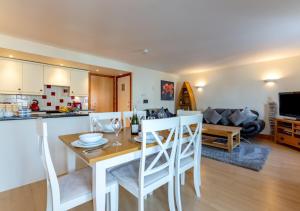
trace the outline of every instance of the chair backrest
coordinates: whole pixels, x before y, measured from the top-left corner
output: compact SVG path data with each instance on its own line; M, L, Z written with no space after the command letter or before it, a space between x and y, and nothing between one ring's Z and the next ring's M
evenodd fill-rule
M193 111L181 110L177 110L177 116L188 116L192 115L201 114L201 111Z
M119 119L121 122L121 112L104 112L102 113L91 113L89 114L90 122L90 131L95 131L97 127L100 128L102 127L101 122L102 121L109 120L109 121L113 119Z
M130 119L133 115L133 111L126 111L124 112L123 113L123 126L126 127L128 122L130 123ZM136 111L138 117L140 120L143 116L144 119L146 119L146 111Z
M177 153L176 158L176 166L180 168L180 163L183 159L188 157L192 155L194 162L200 162L201 157L201 140L203 115L201 114L196 114L198 115L182 116L180 118L180 123L179 140ZM193 130L192 132L191 126L193 126Z
M174 172L174 164L178 140L179 124L179 120L178 116L173 118L169 118L150 120L142 120L142 132L143 136L142 149L142 154L140 162L139 182L140 188L144 188L144 178L146 177L167 169L169 173L170 179L173 178ZM151 133L154 137L157 144L160 148L159 152L153 157L149 155L149 148L146 143L147 134ZM164 140L161 140L158 133L158 132L163 131L169 134L164 138ZM168 146L172 143L171 153L167 152Z
M40 120L37 120L37 132L39 144L40 154L46 176L47 182L47 200L48 206L50 206L55 210L59 210L60 204L60 192L59 185L57 177L51 157L49 149L48 140L47 127L47 123L42 121L42 119L38 119Z

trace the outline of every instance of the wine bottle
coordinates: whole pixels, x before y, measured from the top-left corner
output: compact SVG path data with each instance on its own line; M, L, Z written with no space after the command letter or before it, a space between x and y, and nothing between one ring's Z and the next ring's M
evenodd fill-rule
M133 114L131 122L131 134L134 135L138 135L139 129L139 122L135 107L134 106Z

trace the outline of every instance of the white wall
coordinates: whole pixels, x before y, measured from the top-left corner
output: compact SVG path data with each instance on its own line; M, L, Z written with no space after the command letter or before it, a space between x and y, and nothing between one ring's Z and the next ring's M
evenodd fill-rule
M139 67L114 60L110 59L87 54L59 48L25 40L20 39L0 34L0 47L29 53L51 57L66 60L73 61L81 63L126 71L133 72L133 79L132 83L133 91L133 105L136 105L138 109L151 108L158 108L162 106L167 107L173 112L175 105L175 101L160 101L160 80L167 80L174 81L176 84L177 79L176 75L166 73L150 69ZM148 99L150 103L146 104L142 104L142 99Z
M136 105L138 109L142 110L148 108L158 108L163 107L167 108L172 112L174 112L175 108L175 100L173 101L164 101L160 100L161 96L160 95L160 88L161 80L164 80L171 81L175 82L175 87L176 89L177 76L170 74L156 71L146 70L146 69L142 71L140 69L136 71L133 71L133 87L132 85L133 93L133 101L134 105ZM147 104L143 104L143 99L148 99L149 103Z
M206 85L202 91L197 91L195 87L194 88L198 109L205 109L209 106L216 108L242 108L247 106L258 111L262 117L267 121L267 117L266 106L269 100L275 101L278 105L278 93L288 91L300 91L300 57L293 57L293 58L278 60L270 62L259 63L233 67L212 71L205 72L182 76L181 81L187 80L194 86L200 83L206 83ZM271 77L279 77L278 81L273 85L264 83L263 80ZM268 125L263 133L269 133L269 129ZM177 86L181 86L180 82Z

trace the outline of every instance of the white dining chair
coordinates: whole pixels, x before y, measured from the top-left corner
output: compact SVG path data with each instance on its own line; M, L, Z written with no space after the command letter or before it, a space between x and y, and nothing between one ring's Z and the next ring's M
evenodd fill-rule
M47 134L47 124L41 120L37 120L37 131L40 149L40 154L41 158L44 168L46 176L47 184L47 211L65 211L78 206L92 200L93 199L92 190L92 171L89 167L78 170L69 174L57 177L52 161L49 149ZM106 192L109 199L109 203L110 210L114 211L118 211L118 183L112 175L108 173L107 178L107 183Z
M181 110L177 110L177 116L188 116L192 115L201 114L201 111L195 111L185 110L179 109Z
M90 131L92 131L92 132L97 130L98 129L96 128L101 129L103 123L109 124L110 123L112 119L119 119L121 122L121 112L104 112L100 113L91 113L89 114L90 124Z
M180 127L178 147L176 155L175 164L175 192L177 209L180 211L182 210L181 198L180 189L180 178L184 177L186 171L193 168L194 189L198 198L200 198L201 174L200 170L201 156L201 142L202 124L203 114L196 114L198 115L184 116L180 116ZM195 126L194 132L190 129L191 125ZM185 129L186 132L184 132L184 127Z
M126 127L128 122L130 123L130 119L131 119L133 115L133 111L127 111L123 112L123 126ZM141 119L143 118L146 119L146 111L136 111L138 118Z
M179 120L178 116L173 118L169 118L156 120L143 120L142 125L143 140L141 144L141 159L120 167L113 170L112 173L116 178L121 186L138 198L138 211L144 211L144 197L165 184L168 184L168 196L169 210L174 211L175 209L174 194L174 164L178 140ZM154 136L157 149L154 153L153 151L153 145L146 145L146 134L150 133ZM163 142L157 132L170 130L168 135ZM167 149L171 147L171 152L168 153Z

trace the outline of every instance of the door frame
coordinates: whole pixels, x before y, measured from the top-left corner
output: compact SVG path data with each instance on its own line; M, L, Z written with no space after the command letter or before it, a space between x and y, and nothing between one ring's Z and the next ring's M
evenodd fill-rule
M129 76L130 80L130 111L132 108L132 73L126 73L115 77L116 81L115 79L116 84L115 82L116 86L115 87L116 92L115 90L116 96L116 111L118 111L118 79L120 79L120 78Z
M114 79L113 80L113 85L114 83L113 90L113 111L116 111L117 107L116 94L116 77L111 75L106 75L94 73L92 73L90 71L89 76L89 85L88 102L88 109L91 110L91 77L94 76L105 77Z

